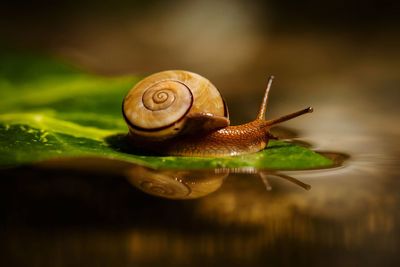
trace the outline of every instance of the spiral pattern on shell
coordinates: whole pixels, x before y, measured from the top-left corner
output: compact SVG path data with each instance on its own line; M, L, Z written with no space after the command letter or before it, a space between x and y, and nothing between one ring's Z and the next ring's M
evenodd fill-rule
M161 197L173 199L183 199L188 198L191 193L191 189L184 183L175 177L174 173L159 171L155 171L143 168L136 168L129 177L130 182L136 187L142 191L149 194Z
M145 130L154 130L168 126L182 119L191 107L193 98L189 89L183 84L179 82L165 80L167 81L161 81L144 88L138 88L138 90L134 90L130 97L125 100L125 103L130 103L125 112L133 126Z
M168 108L173 104L176 99L176 93L173 89L167 88L158 88L157 86L153 86L144 92L142 100L144 105L147 109L155 111L162 110ZM161 85L165 86L166 81Z
M128 170L126 174L129 182L138 189L148 194L155 196L171 199L192 199L202 197L211 193L219 189L221 186L228 173L217 173L213 170L199 171L160 170L156 170L140 166L133 165L132 169Z

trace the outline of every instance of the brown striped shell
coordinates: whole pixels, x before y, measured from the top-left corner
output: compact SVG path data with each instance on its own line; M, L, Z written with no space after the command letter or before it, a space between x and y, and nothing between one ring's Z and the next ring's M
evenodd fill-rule
M131 89L126 96L123 103L123 111L124 117L127 122L131 135L140 137L151 140L164 140L175 136L181 133L185 128L188 118L197 114L206 114L207 116L226 117L226 122L228 116L225 104L221 95L214 85L207 79L197 74L186 71L174 70L159 72L151 75L142 80Z

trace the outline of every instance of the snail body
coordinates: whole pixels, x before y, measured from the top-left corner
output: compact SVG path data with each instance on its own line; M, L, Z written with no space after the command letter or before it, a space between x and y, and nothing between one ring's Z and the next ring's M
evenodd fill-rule
M253 121L238 126L230 126L228 111L226 104L218 90L205 78L195 73L184 71L164 71L149 76L134 86L123 100L123 115L129 129L129 139L134 148L155 154L181 156L218 157L238 155L257 152L265 148L270 138L269 129L276 124L313 111L310 107L273 120L265 120L265 114L268 95L272 83L273 77L269 79L266 91L257 118Z

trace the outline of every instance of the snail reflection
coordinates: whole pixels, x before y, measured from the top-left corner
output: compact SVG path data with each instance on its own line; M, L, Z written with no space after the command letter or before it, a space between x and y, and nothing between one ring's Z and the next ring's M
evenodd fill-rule
M140 166L136 166L128 171L128 179L131 183L133 185L142 191L151 195L172 199L192 199L205 196L219 189L222 185L223 181L228 175L228 173L217 173L208 170L202 171L161 170L156 170Z
M311 186L287 175L271 171L262 171L251 168L223 169L190 171L174 170L156 170L140 166L135 166L128 171L127 176L131 184L140 190L151 195L171 199L193 199L203 197L216 191L220 188L227 177L232 173L243 173L254 174L255 177L259 177L265 186L267 191L273 190L267 177L272 176L284 179L307 190L311 189Z

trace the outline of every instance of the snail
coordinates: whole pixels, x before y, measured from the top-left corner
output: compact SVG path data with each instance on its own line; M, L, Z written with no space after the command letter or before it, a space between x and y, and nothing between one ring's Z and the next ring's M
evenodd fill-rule
M128 137L133 148L154 154L178 156L215 157L232 156L257 152L265 148L272 136L268 131L274 125L313 111L311 107L271 120L266 120L265 115L269 91L273 80L273 75L269 78L261 106L255 120L241 125L230 126L228 109L220 93L210 81L199 75L192 72L177 70L159 72L146 77L135 85L124 98L122 106L123 115L129 129Z

